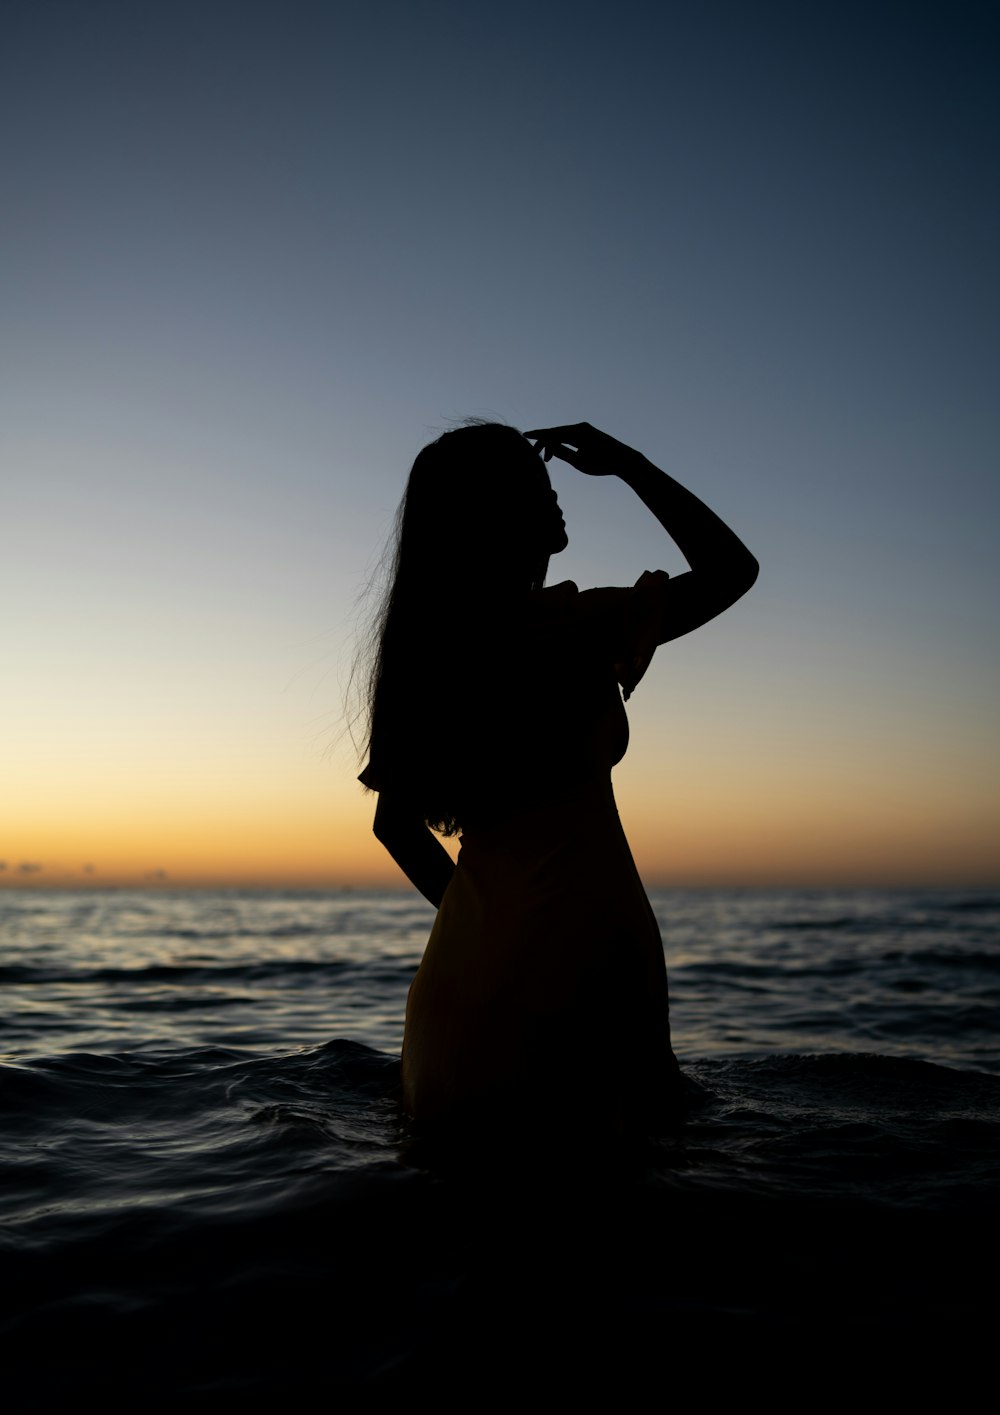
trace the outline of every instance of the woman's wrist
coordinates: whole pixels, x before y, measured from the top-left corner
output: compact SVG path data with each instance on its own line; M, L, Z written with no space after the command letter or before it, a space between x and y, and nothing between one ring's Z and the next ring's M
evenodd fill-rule
M628 456L623 458L615 474L635 491L640 494L643 487L665 476L663 472L653 464L641 453L628 449Z

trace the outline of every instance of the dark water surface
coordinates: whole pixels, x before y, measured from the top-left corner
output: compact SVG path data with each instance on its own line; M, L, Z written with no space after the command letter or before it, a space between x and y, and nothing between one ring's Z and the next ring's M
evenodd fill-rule
M689 1081L691 1114L677 1133L624 1156L561 1124L556 1096L546 1154L497 1134L474 1154L427 1149L406 1132L396 1101L404 996L431 923L431 910L413 894L7 893L0 895L2 1014L0 1037L0 1251L6 1406L16 1410L264 1409L289 1400L426 1396L450 1408L490 1407L491 1399L640 1399L651 1385L704 1401L719 1393L810 1407L835 1387L896 1399L939 1382L958 1400L995 1343L1000 1150L1000 896L977 892L664 892L652 895L668 950L676 1048ZM600 1065L601 1037L585 1065Z

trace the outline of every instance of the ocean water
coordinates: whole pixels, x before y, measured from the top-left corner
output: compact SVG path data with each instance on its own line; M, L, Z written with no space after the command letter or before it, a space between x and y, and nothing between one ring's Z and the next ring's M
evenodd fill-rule
M756 1394L783 1408L807 1408L835 1389L889 1399L939 1383L959 1402L994 1351L1000 1202L1000 894L977 891L654 891L670 974L675 1049L687 1078L691 1112L676 1132L621 1156L562 1121L552 1097L552 1151L542 1156L500 1132L474 1154L436 1150L411 1134L397 1104L398 1059L406 992L433 919L429 906L412 893L7 892L0 894L0 1259L5 1408L17 1410L269 1409L292 1400L433 1398L440 1407L489 1408L498 1400L604 1398L631 1408L653 1387L699 1399ZM600 1066L601 1036L581 1067Z

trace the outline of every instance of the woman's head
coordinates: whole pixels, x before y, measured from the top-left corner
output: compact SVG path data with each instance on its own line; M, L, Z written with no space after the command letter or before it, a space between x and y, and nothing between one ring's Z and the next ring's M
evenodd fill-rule
M428 822L452 834L461 819L470 763L500 728L518 657L518 633L531 589L543 585L549 557L567 546L566 528L542 458L516 429L497 423L472 423L448 432L422 450L414 462L397 520L394 560L379 614L360 656L368 658L366 708L370 778L381 790L391 783L417 804Z
M497 589L543 584L549 557L567 546L565 526L543 459L516 429L498 423L474 423L449 431L420 451L412 468L400 513L397 569L425 570L438 576L456 577L469 590L476 581L491 580Z

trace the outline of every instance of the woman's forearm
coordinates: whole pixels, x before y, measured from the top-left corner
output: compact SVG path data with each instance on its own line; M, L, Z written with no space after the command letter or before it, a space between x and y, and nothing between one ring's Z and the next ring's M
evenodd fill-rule
M409 880L434 907L438 908L456 867L448 853L424 823L410 813L395 807L391 800L384 793L380 796L373 826L374 833Z
M633 489L675 542L696 574L705 574L731 588L737 597L750 588L756 579L759 567L756 559L730 528L696 496L641 455L633 452L616 470L618 477Z

